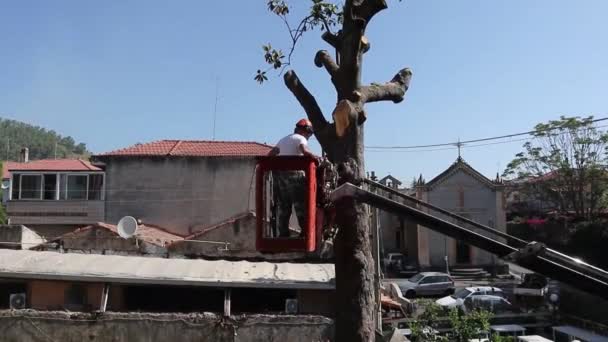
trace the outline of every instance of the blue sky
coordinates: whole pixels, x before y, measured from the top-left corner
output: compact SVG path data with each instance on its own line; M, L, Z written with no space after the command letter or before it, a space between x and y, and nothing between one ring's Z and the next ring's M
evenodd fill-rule
M251 140L273 143L289 131L304 112L276 75L262 87L253 81L254 71L263 66L261 44L271 42L277 47L286 46L288 38L280 20L267 12L264 0L218 1L119 1L85 2L77 0L35 1L0 1L0 115L52 129L86 143L94 153L159 139L211 139L215 90L219 84L216 136L217 140ZM468 0L406 0L402 2L389 1L390 8L377 16L366 32L373 48L365 55L364 82L385 82L405 65L415 73L406 100L400 104L384 103L369 105L365 145L413 145L449 142L526 131L537 123L565 115L608 116L608 43L607 1L518 0L506 1ZM407 182L421 172L428 180L451 164L458 154L455 150L414 152L366 152L366 168L383 175L389 172ZM336 99L327 74L312 63L316 50L329 48L316 33L309 33L298 47L292 66L330 117ZM491 178L519 151L522 141L463 149L464 159ZM292 0L304 11L303 2Z

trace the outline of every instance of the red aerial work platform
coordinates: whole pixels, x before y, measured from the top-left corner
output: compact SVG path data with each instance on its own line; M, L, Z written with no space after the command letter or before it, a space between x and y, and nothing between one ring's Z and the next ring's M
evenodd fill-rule
M256 249L261 252L315 252L317 239L316 224L316 190L317 185L315 160L307 157L293 156L258 157L256 175ZM273 219L270 204L273 200L270 182L273 171L304 171L306 180L304 200L306 207L306 222L304 227L300 227L303 235L295 237L281 237L273 236L273 230L276 235L276 227L271 226L277 224Z

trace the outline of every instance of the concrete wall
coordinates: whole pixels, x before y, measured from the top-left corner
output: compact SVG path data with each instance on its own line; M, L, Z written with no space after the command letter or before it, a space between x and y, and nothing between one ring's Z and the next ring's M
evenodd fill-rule
M104 161L106 165L106 222L114 224L122 217L128 215L136 217L144 222L161 226L176 234L188 235L210 225L235 215L255 208L254 193L254 181L255 162L254 158L230 158L222 157L196 158L192 157L148 158L110 158Z
M415 255L417 250L413 244L415 241L415 236L410 235L409 230L413 227L412 223L402 219L391 213L378 209L372 207L371 210L376 211L378 216L378 221L373 223L374 215L372 215L372 221L371 225L372 229L375 229L375 225L379 224L381 231L381 235L382 243L381 247L384 251L384 253L399 252L409 256L411 255ZM393 194L376 188L372 188L373 192L377 194L396 201L400 203L405 203L410 205L414 205L408 201ZM405 189L395 189L395 190L404 192L408 190ZM396 239L400 236L399 240Z
M41 201L35 200L12 200L7 202L7 215L10 219L12 224L37 225L35 224L54 225L84 225L104 221L105 201L73 200L51 200Z
M32 247L45 241L42 237L33 231L22 225L12 225L0 225L0 242L6 242L7 244L0 243L0 248L21 249L28 249Z
M8 311L0 311L0 329L3 341L35 342L50 341L134 342L169 341L226 342L256 342L279 341L302 342L324 342L333 340L333 320L319 316L298 316L252 315L232 316L228 320L218 315L201 313L184 315L186 314L108 313L100 315L63 312L44 312L29 310Z
M167 249L170 257L174 258L193 257L201 257L247 259L258 259L284 261L291 261L308 258L316 258L319 256L315 253L298 252L280 253L262 253L256 250L256 215L249 213L212 228L205 232L192 238L192 240L221 242L229 242L228 246L216 244L185 240L177 242L168 246Z
M222 242L229 242L228 251L222 245L203 243L192 241L180 241L170 246L169 251L172 256L187 255L191 255L217 257L259 257L263 255L256 251L256 219L253 214L249 214L213 228L205 233L193 238L195 240L213 241Z

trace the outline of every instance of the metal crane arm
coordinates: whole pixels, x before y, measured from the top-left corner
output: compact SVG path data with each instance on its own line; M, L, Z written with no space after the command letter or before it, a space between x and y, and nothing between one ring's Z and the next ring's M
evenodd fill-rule
M608 272L535 243L529 244L521 249L517 249L502 242L480 234L417 209L361 188L349 183L345 183L333 191L329 197L332 202L350 199L365 203L402 217L407 218L427 228L489 252L502 258L511 259L514 263L531 270L601 297L608 300ZM423 202L425 206L452 217L462 220L477 227L482 226L485 230L503 233L469 220ZM420 201L412 197L398 193L410 200L421 205Z

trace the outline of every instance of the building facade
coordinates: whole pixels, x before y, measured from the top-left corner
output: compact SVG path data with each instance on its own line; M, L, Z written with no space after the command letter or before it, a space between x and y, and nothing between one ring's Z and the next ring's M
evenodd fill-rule
M251 142L188 141L176 140L164 140L145 144L140 144L123 149L94 156L93 159L104 164L107 177L106 193L105 222L115 223L125 216L133 216L143 222L165 227L173 233L186 236L240 213L254 210L254 176L257 156L267 155L271 148L267 145Z
M422 176L414 189L410 191L404 189L399 191L415 196L420 200L481 224L506 233L505 199L503 192L504 187L500 179L491 180L480 173L459 157L449 168L428 182L422 181ZM379 222L382 229L384 248L385 252L400 252L407 256L410 261L417 264L422 270L428 269L443 270L450 268L462 268L475 267L494 270L503 263L490 253L471 246L463 241L456 240L405 219L400 219L391 214L382 212L379 215ZM495 239L502 240L489 233L470 227L465 227ZM439 217L443 215L425 209L421 209ZM447 221L454 222L453 218L443 217Z
M105 173L103 169L84 160L74 159L57 159L26 161L18 163L12 162L7 164L4 168L3 177L7 179L5 204L8 219L11 224L21 224L26 226L46 238L52 238L82 226L104 220L105 210Z

